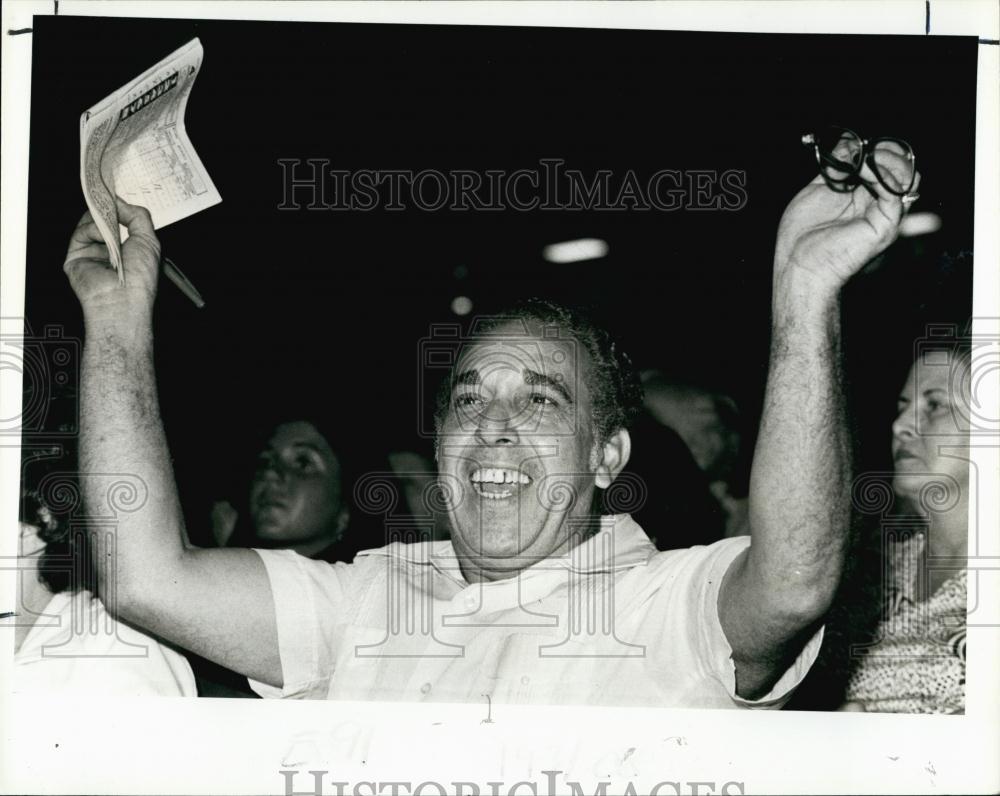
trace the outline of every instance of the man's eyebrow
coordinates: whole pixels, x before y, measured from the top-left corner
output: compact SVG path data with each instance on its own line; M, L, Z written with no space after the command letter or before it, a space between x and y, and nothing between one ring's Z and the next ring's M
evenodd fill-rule
M523 372L523 378L525 383L531 385L536 385L540 384L548 387L554 390L567 402L571 404L574 403L572 397L561 380L543 373L540 373L526 368Z
M453 387L468 385L474 385L480 383L480 375L478 370L474 369L469 369L458 374L454 380Z
M563 382L551 376L528 369L524 369L523 374L524 383L530 385L544 385L554 390L568 403L574 403L573 399ZM454 387L479 384L481 380L479 371L475 369L469 369L458 374L455 378L453 383Z

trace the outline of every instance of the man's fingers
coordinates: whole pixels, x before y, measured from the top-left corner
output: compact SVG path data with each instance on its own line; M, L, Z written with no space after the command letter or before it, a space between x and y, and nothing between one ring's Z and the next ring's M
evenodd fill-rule
M882 139L875 142L872 151L876 153L891 153L896 156L903 158L906 156L907 150L900 142L890 139Z
M89 245L93 243L104 243L104 239L100 231L95 222L91 221L85 222L82 219L81 222L74 231L71 237L69 247L70 250L78 246Z
M866 163L862 167L860 176L876 195L875 201L869 206L865 214L867 220L885 241L887 245L896 235L899 222L902 217L904 208L901 197L894 194L881 183Z
M70 262L75 260L82 259L101 261L110 263L110 259L107 245L103 243L93 242L87 244L71 245L64 262L64 266Z
M103 242L103 237L100 231L88 212L84 214L71 236L69 246L70 250L79 245L86 245L95 242Z
M116 197L120 222L127 226L129 233L128 240L124 243L122 248L124 260L128 262L137 256L141 261L148 257L152 259L155 265L159 264L161 253L160 243L155 231L151 217L147 209L136 205L131 205Z
M99 258L83 257L75 257L65 262L63 268L65 274L70 278L71 282L77 278L81 272L88 270L109 270L113 272L114 269L109 260Z
M883 181L895 191L902 192L909 186L912 169L909 163L905 159L894 156L884 155L876 155L875 162Z
M128 228L130 237L134 235L142 235L155 237L155 231L151 217L147 209L141 206L128 204L116 196L117 209L120 222Z
M64 262L64 272L68 274L67 266L71 261L81 259L108 260L108 251L101 233L88 210L83 215L71 236Z
M885 197L893 195L879 180L866 161L862 166L859 173L860 178L876 195L877 200L881 200ZM859 186L863 189L865 186Z

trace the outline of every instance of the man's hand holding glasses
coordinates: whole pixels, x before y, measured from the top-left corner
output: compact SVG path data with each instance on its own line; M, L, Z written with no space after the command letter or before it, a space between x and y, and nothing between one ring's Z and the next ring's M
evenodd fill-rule
M819 299L825 303L836 296L847 280L890 245L899 235L901 222L910 206L918 197L920 174L916 171L914 151L906 141L896 138L865 139L846 128L831 128L802 136L803 143L814 148L820 173L794 197L784 212L779 227L775 255L775 299L797 301Z

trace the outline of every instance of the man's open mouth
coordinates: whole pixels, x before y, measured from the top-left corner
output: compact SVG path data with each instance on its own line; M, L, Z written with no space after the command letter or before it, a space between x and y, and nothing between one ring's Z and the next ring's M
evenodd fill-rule
M503 468L480 468L473 471L470 476L470 480L476 493L482 497L489 499L498 500L511 497L522 488L531 483L531 478L519 470Z

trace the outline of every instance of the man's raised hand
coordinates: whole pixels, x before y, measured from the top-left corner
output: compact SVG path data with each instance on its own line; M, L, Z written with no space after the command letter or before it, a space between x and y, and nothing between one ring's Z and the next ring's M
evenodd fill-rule
M868 262L888 247L899 235L899 226L907 207L903 200L880 183L866 163L859 174L868 186L859 185L851 191L839 192L828 187L822 176L818 176L793 198L783 214L779 227L775 256L775 280L803 276L819 288L837 291ZM877 152L878 165L885 179L895 186L905 185L904 177L912 167L899 147L884 147ZM910 196L915 196L921 177L916 173Z
M117 198L117 210L120 221L129 229L129 239L121 246L126 285L121 285L109 258L108 249L90 213L85 213L72 234L63 268L75 293L80 301L87 321L113 320L118 323L145 322L150 318L155 297L160 261L160 245L149 214L144 207L130 205Z

